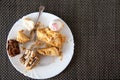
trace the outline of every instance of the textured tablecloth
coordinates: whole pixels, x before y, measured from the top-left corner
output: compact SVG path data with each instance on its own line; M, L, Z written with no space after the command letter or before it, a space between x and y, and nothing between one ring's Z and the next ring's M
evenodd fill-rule
M91 79L120 79L120 0L0 0L0 80L33 80L30 78L26 77L22 74L20 73L13 67L8 58L5 47L6 47L6 41L8 33L15 22L21 17L30 13L38 11L38 9L40 5L44 5L46 7L45 12L53 13L61 18L68 24L70 29L71 29L74 36L75 44L74 56L73 56L72 60L67 68L60 74L55 77L54 77L49 80L70 80Z

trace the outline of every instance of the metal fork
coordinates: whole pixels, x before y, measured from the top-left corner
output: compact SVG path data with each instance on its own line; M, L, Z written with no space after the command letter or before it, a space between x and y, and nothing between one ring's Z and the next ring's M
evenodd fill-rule
M35 24L34 33L34 41L36 41L36 28L37 28L36 24L38 23L39 19L45 8L44 6L40 6L39 9L39 14Z

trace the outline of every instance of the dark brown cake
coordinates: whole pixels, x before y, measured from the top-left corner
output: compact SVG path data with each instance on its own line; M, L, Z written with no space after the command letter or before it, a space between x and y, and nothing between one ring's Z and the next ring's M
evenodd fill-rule
M8 53L11 57L16 56L18 54L20 54L20 51L18 42L16 40L10 39L12 40L8 40L8 45L7 49Z

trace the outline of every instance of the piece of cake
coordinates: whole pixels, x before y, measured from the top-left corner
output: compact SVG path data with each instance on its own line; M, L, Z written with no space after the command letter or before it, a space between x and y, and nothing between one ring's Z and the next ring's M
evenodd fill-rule
M40 58L39 54L34 52L35 51L28 50L27 49L21 58L20 57L20 62L25 65L26 69L29 70L36 66L40 60Z
M8 54L12 57L17 55L20 54L20 51L18 42L16 40L10 39L12 40L8 40L8 47L7 48Z

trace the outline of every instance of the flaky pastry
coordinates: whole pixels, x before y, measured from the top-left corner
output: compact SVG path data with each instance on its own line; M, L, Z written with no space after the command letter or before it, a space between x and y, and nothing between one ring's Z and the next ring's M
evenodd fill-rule
M19 31L18 30L17 37L17 41L21 43L25 43L29 41L30 39L28 36L23 33L23 30Z
M43 28L41 29L37 28L37 36L38 40L44 41L45 42L53 46L60 48L62 48L63 45L65 41L65 36L59 33L60 32L55 32L51 30L48 28Z

